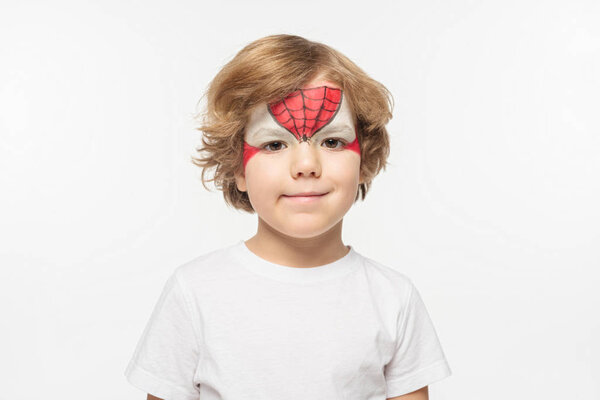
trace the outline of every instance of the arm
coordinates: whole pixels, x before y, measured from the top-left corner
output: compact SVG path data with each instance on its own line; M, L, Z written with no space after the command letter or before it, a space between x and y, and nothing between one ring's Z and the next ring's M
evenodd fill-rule
M428 386L426 386L422 388L413 392L403 395L391 398L386 399L389 400L429 400L428 391Z
M147 398L146 400L164 400L162 399L161 399L150 394L149 395L148 393Z

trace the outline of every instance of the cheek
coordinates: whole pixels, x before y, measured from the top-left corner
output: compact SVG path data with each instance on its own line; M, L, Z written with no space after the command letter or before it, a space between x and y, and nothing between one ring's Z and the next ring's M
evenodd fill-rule
M283 167L279 161L277 156L267 156L258 154L245 166L245 175L249 193L256 197L260 197L262 193L272 192L274 189L278 189L279 184L282 180Z
M323 172L327 171L327 175L338 182L338 184L343 185L354 184L354 183L358 184L360 169L360 157L354 152L345 152L344 157L336 157L328 160Z

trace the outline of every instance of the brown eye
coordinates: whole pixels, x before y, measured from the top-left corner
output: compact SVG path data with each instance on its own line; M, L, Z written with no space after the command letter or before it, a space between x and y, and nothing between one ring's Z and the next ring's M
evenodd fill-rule
M282 149L278 146L286 146L281 142L273 141L275 142L271 142L263 146L263 149L266 149L270 151L276 151ZM274 149L270 149L267 147L272 146L276 147Z
M324 140L324 143L331 144L335 147L332 147L328 145L326 147L331 148L329 149L334 149L343 147L345 144L346 143L338 139L331 138L329 139ZM337 146L338 143L341 146Z

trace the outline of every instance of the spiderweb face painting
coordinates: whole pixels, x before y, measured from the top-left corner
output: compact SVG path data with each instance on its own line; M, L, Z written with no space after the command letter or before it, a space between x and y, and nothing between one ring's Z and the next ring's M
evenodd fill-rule
M353 151L361 155L351 111L347 103L343 101L343 93L341 89L323 86L299 89L286 96L283 100L260 107L252 114L246 129L244 148L244 168L250 158L262 150L266 145L275 141L288 147L303 142L320 142L326 140L336 139L342 142L342 148Z
M306 89L301 89L289 95L281 101L268 105L269 112L277 122L295 136L298 140L307 141L313 134L333 120L339 109L342 98L342 93L341 89L331 88L324 86Z

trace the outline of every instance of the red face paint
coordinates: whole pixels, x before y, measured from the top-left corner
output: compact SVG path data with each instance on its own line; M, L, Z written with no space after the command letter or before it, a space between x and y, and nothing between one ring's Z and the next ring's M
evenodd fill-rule
M283 127L291 133L300 141L305 141L315 133L333 120L341 104L342 97L342 93L341 89L330 88L325 86L306 89L300 89L290 94L285 98L282 101L268 105L269 111L275 120Z
M296 138L299 142L307 141L315 134L333 121L341 107L343 97L342 90L325 86L297 90L286 96L283 100L267 105L268 111L276 123ZM244 168L251 157L262 149L244 142ZM355 128L355 139L349 143L342 147L354 151L360 155L360 149L357 132Z

